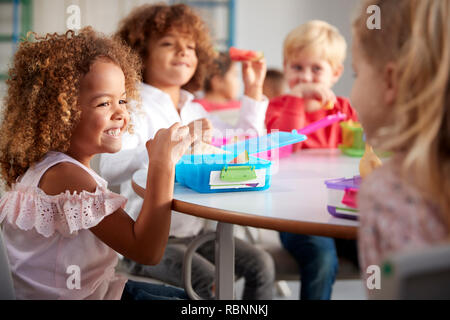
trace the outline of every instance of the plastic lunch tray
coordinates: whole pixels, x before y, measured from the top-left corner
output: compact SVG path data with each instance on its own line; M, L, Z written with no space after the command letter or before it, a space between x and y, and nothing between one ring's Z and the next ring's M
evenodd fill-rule
M328 202L327 209L330 214L336 217L357 220L359 216L357 201L357 196L361 182L361 176L355 176L352 178L343 178L327 180L326 179L325 183L328 189Z
M228 153L222 154L192 155L187 155L183 156L176 166L176 181L198 192L203 193L231 192L236 191L255 191L269 189L271 182L271 161L255 157L250 155L292 144L306 140L306 136L294 130L291 132L277 132L232 144L221 146ZM249 162L241 164L229 164L232 160L245 151L249 153Z

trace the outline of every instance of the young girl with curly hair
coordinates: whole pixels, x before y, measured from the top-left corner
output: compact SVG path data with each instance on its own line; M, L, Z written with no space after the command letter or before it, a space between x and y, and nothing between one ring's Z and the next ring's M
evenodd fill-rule
M157 4L140 6L130 13L122 22L116 36L127 44L138 53L143 63L143 82L140 87L143 108L142 113L134 123L134 135L124 136L124 146L122 151L114 155L102 155L100 162L100 172L111 184L120 185L120 193L128 197L127 210L137 219L142 201L132 189L130 181L133 173L148 163L143 142L153 137L158 129L168 127L177 121L194 128L199 122L204 132L215 129L223 131L231 126L210 115L200 104L193 102L193 92L201 88L203 80L215 54L205 23L190 7L182 4L173 5ZM196 217L178 213L173 213L170 236L176 239L167 246L162 262L156 266L143 266L127 259L124 260L131 272L156 278L177 285L181 284L181 267L187 244L203 230L204 220ZM244 299L271 299L274 277L274 264L269 254L242 240L236 238L236 275L245 277ZM264 119L268 101L262 94L262 89L266 68L265 60L243 63L243 75L245 86L245 95L242 100L240 118L236 127L245 130L250 129L260 133L264 128ZM193 260L193 269L192 282L194 288L200 296L210 299L213 295L214 267L211 262L214 258L214 243L210 242L199 249Z
M51 34L22 42L15 55L13 65L9 71L8 88L4 117L0 130L0 149L1 175L10 190L0 199L0 217L14 284L16 297L20 299L149 299L186 298L184 291L177 288L130 281L114 272L118 259L115 251L145 264L157 264L164 252L170 225L174 175L174 165L192 141L188 128L175 124L168 129L160 130L153 139L144 142L151 164L148 170L148 182L155 187L147 189L138 220L134 222L123 209L127 199L108 190L106 182L88 166L94 154L118 152L121 148L122 135L129 127L129 99L138 99L137 84L140 78L140 61L127 46L100 35L87 27L76 34L71 31L61 35Z
M352 102L357 111L368 141L376 148L393 152L392 159L374 171L364 180L360 190L359 200L361 215L361 226L359 230L359 248L361 265L364 274L369 265L381 265L388 255L425 248L448 240L450 233L450 81L449 77L450 61L450 1L418 0L370 0L364 2L360 12L353 24L353 66L356 76L352 92ZM366 7L376 4L382 12L383 24L381 29L368 30L366 26Z

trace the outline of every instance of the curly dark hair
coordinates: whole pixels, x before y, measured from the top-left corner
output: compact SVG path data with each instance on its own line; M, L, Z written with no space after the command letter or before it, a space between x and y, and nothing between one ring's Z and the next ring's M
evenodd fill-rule
M149 42L158 40L170 31L174 30L192 35L193 39L196 44L196 53L198 60L198 65L195 73L188 83L183 86L182 88L191 92L195 92L201 88L207 71L216 53L213 48L212 42L206 25L199 15L193 11L193 9L184 4L167 5L163 3L157 4L148 4L137 7L125 18L120 22L120 26L115 36L126 43L140 55L142 61L147 61ZM143 65L143 68L150 67ZM144 69L142 73L146 74Z
M63 34L50 34L40 37L34 33L30 33L25 41L21 43L14 56L13 64L9 71L9 78L6 82L8 86L2 123L0 127L0 152L1 174L8 187L34 163L38 161L49 151L66 152L69 146L72 133L80 120L81 110L78 103L80 82L96 59L106 59L118 65L124 73L127 98L139 101L138 84L140 80L140 60L128 46L96 32L91 27L85 27L76 34L72 29Z

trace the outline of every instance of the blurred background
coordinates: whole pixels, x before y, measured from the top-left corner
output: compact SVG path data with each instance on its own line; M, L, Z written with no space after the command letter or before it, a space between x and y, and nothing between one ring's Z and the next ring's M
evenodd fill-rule
M152 0L0 0L0 99L4 96L6 88L4 83L10 61L17 43L30 29L40 34L50 32L65 32L67 28L67 21L71 15L67 10L72 4L80 7L81 27L91 25L97 30L107 34L113 33L116 29L120 20L124 17L136 6L146 3L166 2L170 4L177 3L185 3L195 8L207 23L218 50L224 50L231 46L259 51L263 51L269 68L282 68L282 45L285 37L291 29L311 19L319 19L324 20L336 26L346 39L349 49L351 45L351 37L350 20L358 0L186 0L182 1L178 0L158 1ZM349 96L352 82L350 49L345 61L345 70L343 76L334 88L336 95Z

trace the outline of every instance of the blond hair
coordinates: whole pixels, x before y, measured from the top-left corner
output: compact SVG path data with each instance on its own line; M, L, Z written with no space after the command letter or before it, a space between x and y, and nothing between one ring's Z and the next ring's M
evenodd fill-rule
M400 151L406 155L402 165L402 177L412 177L415 183L427 198L438 204L445 220L450 228L450 85L449 80L450 58L450 2L430 0L365 0L359 15L352 24L362 51L368 61L381 69L389 62L393 62L397 67L395 75L398 84L396 100L391 112L386 115L386 123L376 131L373 137L377 147L385 150ZM365 9L370 5L377 5L380 9L383 23L380 30L369 30L366 26L366 16Z
M339 33L338 29L326 22L318 20L312 20L293 29L287 36L284 41L283 50L283 56L285 62L291 59L300 52L315 56L319 56L328 61L333 68L336 68L344 62L346 55L347 45L343 36Z

